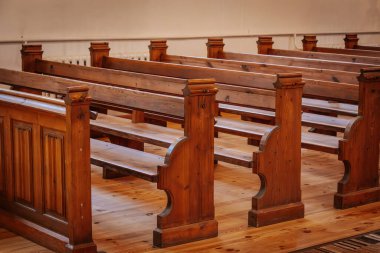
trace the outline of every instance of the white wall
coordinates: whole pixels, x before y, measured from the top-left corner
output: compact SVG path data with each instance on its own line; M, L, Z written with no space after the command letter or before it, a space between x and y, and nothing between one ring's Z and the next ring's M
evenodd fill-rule
M255 36L261 34L282 35L275 38L276 48L293 48L300 45L301 36L294 40L292 34L316 33L333 33L332 35L319 36L320 45L343 46L342 36L334 33L355 32L380 32L380 0L207 0L68 0L0 0L0 66L17 69L21 66L19 52L22 41L34 42L42 41L46 58L84 58L88 56L88 46L90 40L110 40L113 55L147 55L148 40L155 38L169 38L170 53L205 56L205 36L226 36L226 49L230 48L240 52L256 52ZM380 44L380 35L360 35L362 44Z

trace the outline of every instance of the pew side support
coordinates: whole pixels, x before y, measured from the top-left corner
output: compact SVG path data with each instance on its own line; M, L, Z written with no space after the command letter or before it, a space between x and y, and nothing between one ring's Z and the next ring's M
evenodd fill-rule
M259 175L261 182L261 187L257 195L252 198L252 208L249 212L248 217L249 225L257 227L295 219L304 217L304 205L301 201L301 109L302 89L304 85L300 74L279 74L275 84L276 90L276 114L275 123L276 127L273 131L266 134L261 140L258 153L256 153L254 160L253 172Z
M344 139L339 142L339 160L343 161L345 168L344 176L338 184L338 190L334 198L334 207L342 209L374 202L380 200L379 175L379 161L380 121L380 115L377 110L372 109L380 107L380 68L371 68L369 69L363 69L359 78L359 92L360 100L358 117L352 120L344 134Z
M1 93L8 95L8 102L1 102L1 107L7 107L7 110L1 110L0 118L3 123L0 130L3 136L5 160L4 175L9 179L1 198L0 224L6 228L31 240L57 252L87 253L96 252L96 246L92 239L91 181L90 174L89 117L89 106L90 100L87 95L88 87L69 87L66 95L65 104L60 101L33 95L12 91L5 91ZM9 99L9 94L17 99ZM19 190L29 188L30 191ZM31 101L33 106L27 106ZM21 98L23 102L18 102Z
M157 216L157 227L153 233L154 246L164 247L173 245L217 236L218 232L218 224L215 219L214 206L214 167L213 163L214 159L214 111L215 95L217 90L213 84L213 80L203 80L189 80L187 85L184 90L185 122L184 137L177 143L171 145L168 150L165 160L165 166L158 167L158 188L166 192L168 199L167 206L163 212Z

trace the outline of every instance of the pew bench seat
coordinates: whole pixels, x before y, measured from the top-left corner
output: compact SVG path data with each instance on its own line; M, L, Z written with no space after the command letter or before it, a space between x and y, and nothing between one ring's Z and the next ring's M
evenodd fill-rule
M338 132L344 132L345 128L346 128L350 121L347 119L309 113L304 112L302 115L302 120L303 126L314 127L321 129L333 131ZM261 109L245 107L241 106L226 104L219 104L219 109L223 112L231 113L258 119L269 121L273 121L275 118L275 112Z
M334 136L325 135L321 134L306 132L302 132L301 140L301 144L302 148L310 149L312 150L326 152L324 153L338 154L339 148L339 140L341 140L341 138Z
M145 143L156 145L162 147L167 148L177 139L183 135L183 130L164 127L146 123L132 123L132 121L128 119L102 114L98 114L96 120L91 120L90 126L91 130L127 139L131 139ZM253 162L252 151L257 150L257 147L248 147L251 152L236 149L230 146L225 142L223 140L215 139L215 145L214 149L215 159L221 161L250 168L252 167Z
M227 132L244 137L247 137L256 140L260 140L260 136L270 132L275 126L271 126L259 123L246 121L222 118L217 118L218 122L215 126L215 128L222 132ZM302 147L318 151L321 151L334 154L338 154L339 144L339 140L342 139L338 137L321 134L305 132L302 131L301 142ZM217 127L218 123L223 127Z
M143 179L152 182L157 182L158 173L157 168L164 165L164 157L129 148L106 142L94 139L91 139L91 163L97 166L104 167L108 169L117 171L119 173L127 175L132 175Z
M328 101L324 100L316 99L303 98L302 101L303 107L308 109L310 110L314 110L319 112L334 113L340 115L350 116L354 117L358 115L358 107L357 105L341 103L336 102L332 101Z

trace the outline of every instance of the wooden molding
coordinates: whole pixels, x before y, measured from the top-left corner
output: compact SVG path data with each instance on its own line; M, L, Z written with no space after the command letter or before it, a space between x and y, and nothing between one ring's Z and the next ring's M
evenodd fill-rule
M316 39L316 35L304 35L304 37L302 41L303 45L303 51L313 51L316 46L317 48L317 44L318 40Z
M210 58L223 58L223 51L224 45L223 38L209 38L207 44L206 42L207 50L207 57Z
M345 44L345 48L348 49L355 49L358 45L358 43L359 39L357 34L346 34L344 40Z
M167 41L165 40L153 40L151 41L150 42L149 48L150 56L150 61L161 61L162 58L165 54L166 56L168 46L167 45Z
M269 54L269 50L272 49L274 43L271 36L259 36L257 42L258 50L258 54Z
M102 67L102 63L104 55L105 56L109 56L109 52L110 50L108 42L91 42L90 49L89 47L91 59L91 66L96 67Z

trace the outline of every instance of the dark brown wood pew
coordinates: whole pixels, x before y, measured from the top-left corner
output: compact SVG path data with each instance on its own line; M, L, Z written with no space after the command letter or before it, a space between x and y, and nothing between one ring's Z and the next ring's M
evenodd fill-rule
M371 129L379 129L380 123L379 115L374 112L373 108L377 108L380 104L380 92L375 92L380 89L380 68L373 68L371 69L363 69L359 78L359 104L358 117L351 120L345 131L343 138L319 135L313 141L314 148L318 146L320 151L329 152L332 150L337 154L339 159L344 162L346 168L345 175L338 185L338 192L335 196L334 206L338 208L346 208L379 200L378 170L379 166L379 156L378 152L379 144L379 133ZM143 62L109 57L104 55L100 65L106 68L113 68L121 70L164 75L182 77L196 76L200 75L201 68L178 65L173 67L172 64L165 63ZM233 72L226 70L221 70L209 69L213 76L218 80L223 74L215 75L220 71L224 71L224 76L231 78ZM305 148L313 148L305 143L306 134L302 136L302 146ZM373 150L373 152L359 151L364 149L362 147ZM163 46L160 50L167 50Z
M294 50L277 49L273 49L273 44L272 37L266 36L261 36L258 40L258 47L262 49L257 51L260 54L274 55L284 57L289 57L310 59L314 59L330 61L336 62L357 63L367 65L380 65L380 57L375 57L356 55L348 55L331 53L313 52ZM303 41L303 46L304 50L311 47L316 40L310 38ZM327 66L323 68L331 68Z
M0 226L27 238L56 252L97 252L92 237L92 222L90 164L89 110L90 99L87 95L87 87L80 86L74 87L75 83L71 82L61 92L66 95L64 101L0 88Z
M112 104L120 107L125 106L138 108L140 112L149 111L158 112L179 117L186 117L184 132L180 135L172 138L165 157L150 154L137 150L93 139L91 141L91 162L96 165L102 166L120 173L132 175L157 183L157 188L167 192L168 201L167 207L157 218L157 227L153 233L154 246L164 247L207 238L217 236L218 232L218 225L214 215L213 188L214 178L213 174L214 166L213 144L214 104L216 90L212 80L189 80L184 90L184 98L170 96L166 96L128 89L41 75L32 73L13 71L0 69L0 83L41 91L45 91L60 94L68 85L79 84L88 86L90 96L96 101ZM140 132L144 132L144 124L140 124ZM91 125L97 122L93 119ZM163 131L156 134L164 134Z
M304 35L304 39L302 40L303 46L303 50L306 51L318 52L327 53L338 54L356 56L376 57L380 57L380 52L375 50L371 50L349 49L335 48L323 47L316 46L318 41L315 35Z
M362 68L374 67L377 65L371 64L355 63L347 62L333 61L316 59L282 56L272 55L267 51L272 49L273 44L272 37L264 36L266 37L259 37L259 40L257 41L258 47L258 54L237 53L223 50L224 43L222 38L210 38L208 41L208 47L212 47L214 48L212 52L213 57L222 59L227 60L234 60L248 62L254 62L262 64L272 64L277 65L299 67L335 70L353 72L357 72L359 73ZM211 55L207 57L211 58Z
M380 51L380 47L375 46L371 46L359 45L358 43L359 39L357 34L346 34L345 39L344 37L345 47L347 49L354 49L367 50L376 51Z
M303 83L301 81L301 76L297 74L288 74L278 76L277 81L274 75L271 80L275 83L276 92L272 91L217 84L219 91L219 100L224 97L228 97L228 100L237 103L242 99L251 105L271 108L273 114L272 118L276 126L282 125L281 128L268 125L247 123L225 118L217 117L216 130L223 132L256 139L261 143L259 150L251 155L248 162L235 156L239 154L227 149L219 148L215 153L217 159L242 165L247 165L268 182L262 189L266 193L260 192L254 199L254 205L250 213L249 225L262 226L277 222L303 217L303 205L300 201L299 182L298 176L300 165L300 150L288 147L300 146L300 131L300 107ZM163 77L120 71L78 66L36 59L34 68L37 72L51 75L62 76L122 87L134 88L178 95L184 86L185 79ZM111 123L110 116L102 116L99 121L92 123L92 129L114 134L126 138L131 138L131 124L122 119L114 117ZM168 142L166 136L170 136L174 129L164 130L165 134L157 134L156 139L152 144L166 146ZM291 193L285 193L273 197L274 192L278 192L278 187L291 188ZM273 141L265 140L268 138L277 138L277 143L287 139L294 139L294 143L287 142L279 146ZM141 135L141 130L135 129L140 141L146 141L146 136ZM295 112L290 116L286 117L280 116L289 109ZM283 173L274 174L270 171L277 171L280 165ZM309 145L313 146L313 137L309 136ZM275 159L273 154L283 154ZM105 130L111 126L113 128L109 131ZM226 151L231 153L227 158ZM296 175L289 177L289 173ZM276 163L270 162L276 159ZM291 104L289 99L294 100ZM280 218L277 214L281 213Z

